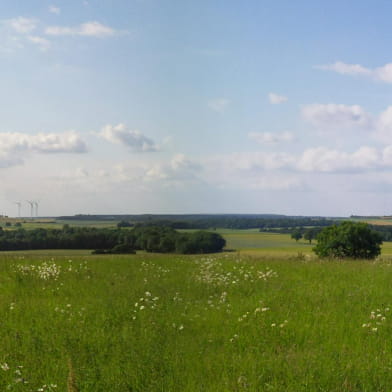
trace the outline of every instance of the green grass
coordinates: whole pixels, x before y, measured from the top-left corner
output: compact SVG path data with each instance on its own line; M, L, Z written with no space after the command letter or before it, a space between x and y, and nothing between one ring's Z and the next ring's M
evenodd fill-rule
M0 390L37 391L44 385L57 384L53 390L66 391L70 361L79 391L280 391L388 391L392 382L392 309L392 293L390 289L392 278L392 264L389 257L375 261L320 262L311 255L278 257L264 255L252 256L235 253L205 256L185 256L142 254L131 256L98 256L71 254L57 251L50 254L28 252L3 254L0 261L0 310L2 315L0 331L0 365L10 370L0 370ZM54 276L45 279L36 272L44 261ZM369 318L375 310L375 319Z
M247 250L245 249L272 252L278 252L285 251L290 253L295 252L310 252L312 247L307 241L299 241L297 242L291 238L289 234L266 233L253 230L233 230L231 231L227 230L223 231L217 230L223 235L227 242L227 249Z

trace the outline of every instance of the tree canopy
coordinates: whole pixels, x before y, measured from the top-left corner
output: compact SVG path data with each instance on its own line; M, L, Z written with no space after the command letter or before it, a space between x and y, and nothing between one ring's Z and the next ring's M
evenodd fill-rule
M130 229L103 229L84 227L71 227L65 224L62 230L54 229L41 229L26 230L22 228L14 230L0 230L0 250L58 249L95 249L97 253L132 253L138 250L144 250L148 252L171 253L206 253L221 252L226 242L221 235L217 233L204 231L197 231L189 233L181 233L169 227L151 226L141 226Z
M325 258L342 258L365 259L372 259L376 257L380 254L382 241L381 235L372 229L368 224L346 221L338 225L334 225L323 229L317 237L317 244L313 249L318 256Z

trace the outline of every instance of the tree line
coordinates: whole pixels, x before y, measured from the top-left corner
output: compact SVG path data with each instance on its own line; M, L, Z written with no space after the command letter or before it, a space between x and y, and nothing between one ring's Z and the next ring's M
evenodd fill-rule
M326 227L337 222L334 220L322 217L313 217L291 216L268 214L215 214L161 215L151 215L147 214L145 215L77 215L69 217L60 217L57 219L72 221L76 220L81 221L100 221L117 220L124 225L134 226L138 225L149 226L160 226L169 227L175 229L205 229L218 228L241 229L251 229L258 228L264 231L276 228L289 228L303 226L309 226Z
M15 230L4 230L0 228L0 250L23 250L46 249L94 249L96 253L133 253L137 250L144 250L148 252L171 253L191 254L221 252L226 243L221 234L204 231L197 231L190 233L181 233L169 227L151 226L145 227L139 226L129 230L82 227L71 227L64 225L62 229L45 229L41 228L30 230L20 228Z
M313 239L317 239L320 233L324 229L321 227L293 227L295 228L283 229L278 229L274 230L275 232L291 234L291 238L297 241L303 238L311 243ZM388 225L374 225L366 224L372 231L377 232L380 238L384 242L388 242L392 241L392 226ZM342 221L336 224L335 222L333 225L331 220L331 224L327 227L334 226L338 226L348 221Z

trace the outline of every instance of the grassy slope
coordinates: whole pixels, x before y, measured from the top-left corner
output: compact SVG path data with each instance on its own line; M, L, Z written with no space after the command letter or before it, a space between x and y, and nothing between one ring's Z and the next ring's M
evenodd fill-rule
M103 256L68 257L23 255L3 255L0 265L1 308L2 316L0 332L0 363L9 365L10 370L0 370L0 390L5 390L9 384L16 391L35 391L44 384L58 384L54 390L65 391L71 361L79 391L378 391L388 390L392 382L392 340L392 321L388 307L392 308L390 285L392 278L392 266L388 261L368 262L325 262L228 254L216 256L175 256L169 255ZM14 271L17 265L41 265L44 260L62 267L58 279L40 279L33 271L26 274ZM16 382L18 369L29 383ZM370 318L371 310L383 315L374 320ZM370 322L372 327L361 327Z

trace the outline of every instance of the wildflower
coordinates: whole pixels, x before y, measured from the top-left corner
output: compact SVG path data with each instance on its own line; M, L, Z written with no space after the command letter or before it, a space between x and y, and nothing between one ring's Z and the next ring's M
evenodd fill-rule
M1 369L4 371L8 371L10 369L8 364L6 363L2 363L4 364L0 364Z

